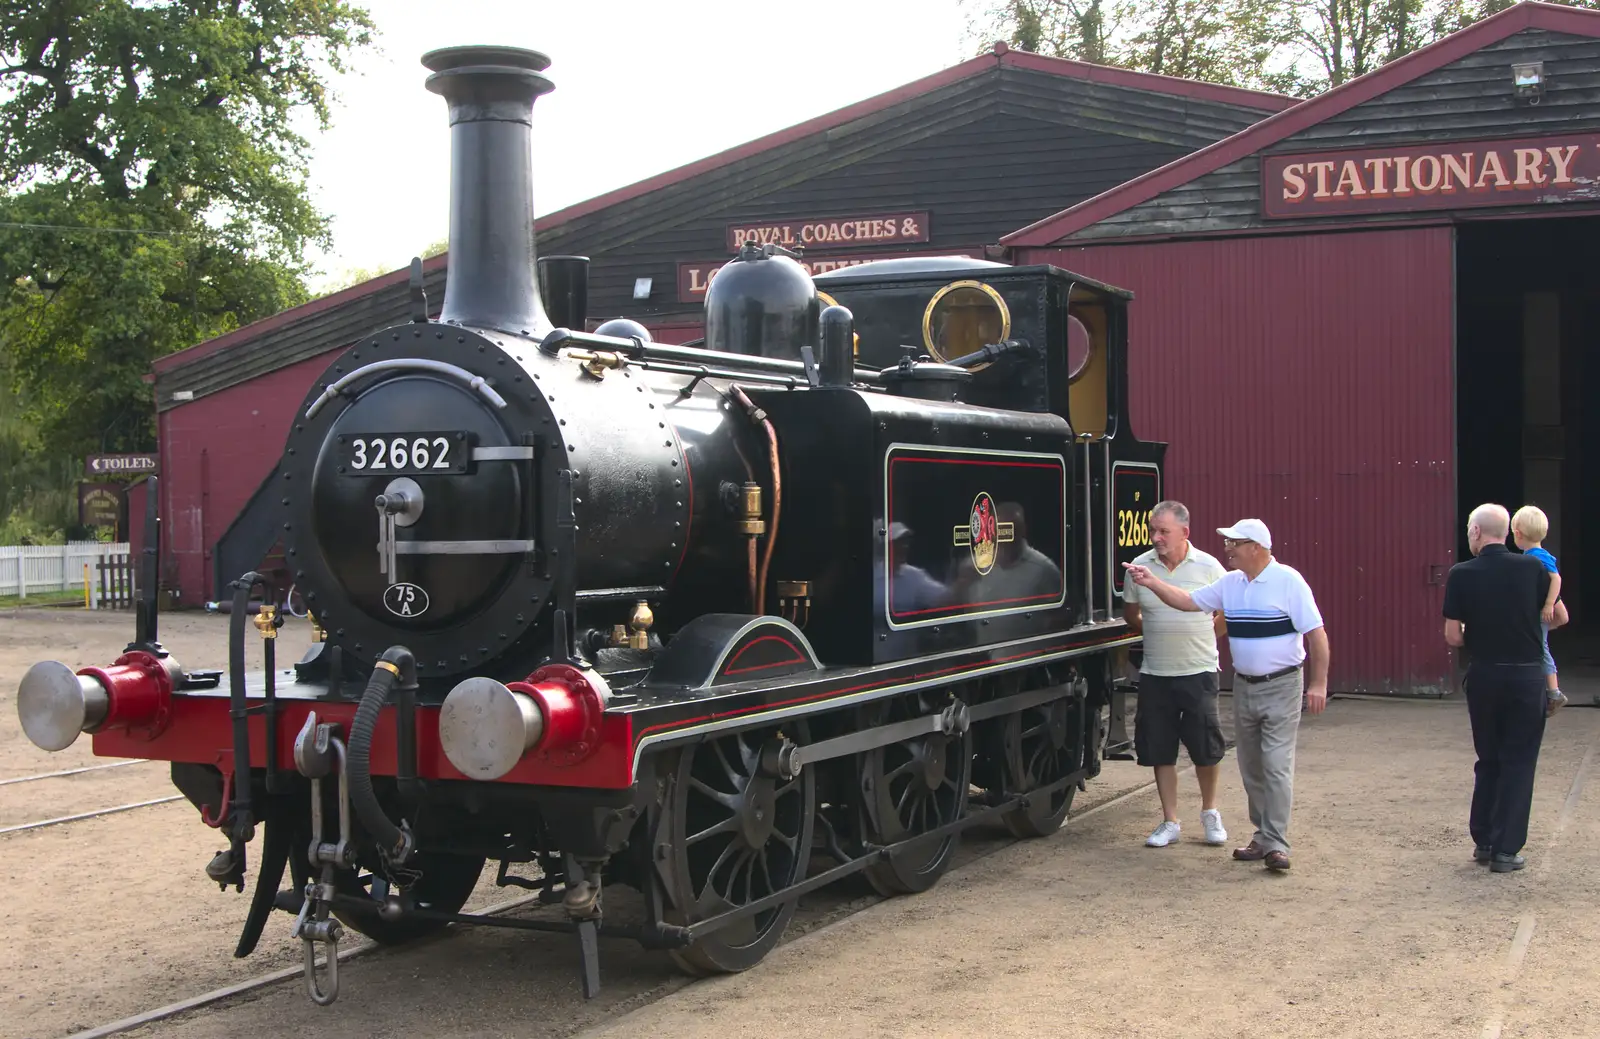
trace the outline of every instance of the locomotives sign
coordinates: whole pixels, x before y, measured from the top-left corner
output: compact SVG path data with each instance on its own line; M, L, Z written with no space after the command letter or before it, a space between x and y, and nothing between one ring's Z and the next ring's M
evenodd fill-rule
M704 300L707 288L719 269L730 260L725 259L696 262L681 262L677 265L678 299L684 303L697 303ZM878 260L900 258L918 254L914 251L895 250L891 251L867 251L845 255L802 255L797 261L812 275ZM961 249L939 250L938 255L982 258L981 250Z
M1547 137L1263 156L1263 217L1276 219L1600 200L1600 134L1575 134Z
M727 225L727 246L734 253L748 240L763 244L773 243L786 248L842 247L927 242L929 219L926 211L859 216L789 219L763 222L747 221Z

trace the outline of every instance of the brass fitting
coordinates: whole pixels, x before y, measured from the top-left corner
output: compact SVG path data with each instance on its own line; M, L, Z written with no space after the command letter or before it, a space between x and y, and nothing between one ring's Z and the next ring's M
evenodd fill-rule
M316 619L314 615L308 612L308 618L311 629L311 638L314 643L326 642L326 631Z
M569 351L566 356L580 362L582 369L589 375L597 379L603 379L606 369L619 369L627 365L627 358L614 352L602 351L589 352L585 351Z
M632 633L629 640L630 648L640 651L649 650L649 630L653 623L653 614L646 600L638 600L628 623Z
M614 648L620 648L629 645L629 639L627 626L619 623L614 625L610 637L610 646Z
M277 628L274 622L277 613L275 605L262 604L257 615L254 619L254 623L263 639L277 639Z
M762 491L759 484L747 481L743 484L744 496L744 509L740 527L743 533L750 536L759 536L765 533L765 524L761 518L762 508Z

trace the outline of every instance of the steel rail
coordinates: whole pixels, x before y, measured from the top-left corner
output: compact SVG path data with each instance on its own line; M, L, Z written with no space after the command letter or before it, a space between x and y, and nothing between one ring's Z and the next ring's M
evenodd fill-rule
M9 785L46 779L69 776L77 774L144 763L148 763L152 759L132 759L108 763L63 770L59 771L0 780L0 786Z
M0 828L0 836L27 831L124 812L136 809L169 803L184 799L182 794L155 799L77 814Z
M135 1029L178 1014L222 1001L231 997L280 982L303 977L304 965L298 964L277 970L109 1023L74 1033L66 1039L99 1039ZM529 895L488 906L478 915L500 915L539 900L540 895ZM390 948L370 939L341 949L337 957L340 963L376 949ZM316 966L319 970L325 967L325 957L317 957ZM416 948L420 941L405 944L406 949Z

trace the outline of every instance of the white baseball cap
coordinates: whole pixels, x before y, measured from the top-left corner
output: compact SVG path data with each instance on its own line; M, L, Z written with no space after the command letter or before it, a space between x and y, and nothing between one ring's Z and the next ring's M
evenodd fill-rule
M1239 521L1231 527L1216 528L1224 538L1253 541L1270 551L1272 544L1270 531L1263 521L1253 518L1248 518Z

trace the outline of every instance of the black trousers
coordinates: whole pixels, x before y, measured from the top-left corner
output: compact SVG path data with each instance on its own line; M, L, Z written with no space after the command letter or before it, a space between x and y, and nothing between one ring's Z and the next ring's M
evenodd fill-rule
M1540 664L1524 665L1471 665L1463 682L1477 757L1469 826L1475 845L1490 847L1496 853L1517 854L1526 842L1537 761L1545 725L1545 680Z

